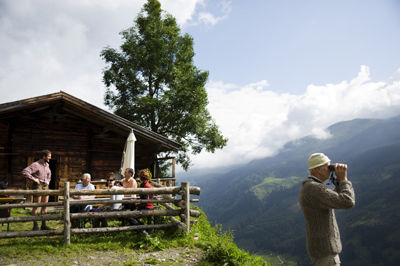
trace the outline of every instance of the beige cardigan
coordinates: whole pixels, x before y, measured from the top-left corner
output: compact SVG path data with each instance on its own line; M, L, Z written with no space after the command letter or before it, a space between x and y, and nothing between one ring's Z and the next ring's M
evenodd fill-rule
M299 202L303 212L306 221L307 243L307 250L311 258L320 258L334 254L338 254L341 252L342 248L339 231L335 216L334 209L348 209L354 206L355 200L354 190L350 181L341 181L334 191L330 189L325 185L317 180L310 178L302 182L300 193Z

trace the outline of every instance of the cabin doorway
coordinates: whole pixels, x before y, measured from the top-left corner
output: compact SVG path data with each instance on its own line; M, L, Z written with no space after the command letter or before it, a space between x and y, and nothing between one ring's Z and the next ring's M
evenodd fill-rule
M51 159L49 163L49 167L51 172L51 179L49 185L49 189L58 189L59 179L58 175L57 174L57 159L55 158L56 159ZM57 202L58 200L58 196L54 196L50 195L49 198L49 202Z

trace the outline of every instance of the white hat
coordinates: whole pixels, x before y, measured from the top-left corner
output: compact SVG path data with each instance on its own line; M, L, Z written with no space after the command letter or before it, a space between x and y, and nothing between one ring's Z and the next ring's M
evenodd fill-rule
M330 162L330 160L325 154L321 153L315 153L311 155L308 160L308 168L309 170L323 165Z

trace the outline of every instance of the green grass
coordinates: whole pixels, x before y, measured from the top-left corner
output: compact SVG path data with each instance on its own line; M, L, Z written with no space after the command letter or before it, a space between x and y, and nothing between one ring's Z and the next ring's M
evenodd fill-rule
M293 177L285 178L266 177L261 183L257 185L252 187L251 190L258 199L261 200L265 199L269 194L275 190L281 189L283 188L287 189L292 187L298 183L303 179L299 177L291 176Z
M259 254L263 259L267 261L272 265L278 265L293 266L297 266L298 264L296 261L296 259L288 255L278 255L270 253L268 254Z
M128 253L134 250L140 252L144 252L155 251L179 247L199 248L205 252L205 259L200 263L203 265L270 265L260 257L253 256L246 252L238 248L233 239L232 233L223 231L221 226L211 227L205 214L199 209L201 213L197 224L191 225L191 232L188 234L173 228L165 230L155 230L150 233L150 237L146 237L140 233L134 232L102 233L78 235L71 235L71 245L65 246L63 236L43 237L31 237L8 239L0 239L0 256L3 260L2 262L6 264L16 258L23 258L26 260L35 260L39 258L51 255L56 262L60 264L67 264L72 259L91 252L106 251L117 251L123 254L124 252ZM14 223L9 226L12 231L32 230L32 222L26 223ZM47 224L52 228L63 229L63 221L50 221ZM29 216L30 212L23 210L13 210L12 216ZM137 265L135 258L130 258L124 265ZM145 263L150 264L156 264L156 260L146 259ZM5 231L4 226L0 230ZM164 218L166 223L168 218ZM171 266L175 263L170 262Z

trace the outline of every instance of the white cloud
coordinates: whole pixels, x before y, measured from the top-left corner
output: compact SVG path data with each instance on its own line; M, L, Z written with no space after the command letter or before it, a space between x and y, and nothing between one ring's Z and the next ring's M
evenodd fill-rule
M100 57L100 51L107 45L117 47L121 44L119 32L132 25L132 21L145 1L55 1L43 0L29 1L3 1L0 13L0 79L1 103L45 94L63 90L74 95L99 106L103 107L103 97L105 89L102 83L102 69L104 65Z
M175 11L179 10L179 12L172 12L176 17L178 13L177 21L184 26L195 26L199 25L214 26L221 21L227 19L231 11L231 1L223 0L216 1L202 0L195 0L187 1L191 4L187 5L186 0L181 0L184 1L185 5L180 4L181 1L165 0L168 4L165 5L167 11L171 10ZM169 9L169 4L170 6L172 2L176 8ZM183 17L184 19L182 24L182 18L180 21L178 17ZM185 13L181 12L183 11L188 11Z
M161 8L169 13L174 15L178 24L183 25L192 20L195 13L196 7L196 6L204 4L204 0L162 0L160 1L161 5Z
M103 108L103 96L106 88L102 82L102 70L105 65L100 56L101 50L108 45L115 48L119 47L121 43L120 31L132 26L134 20L146 1L108 0L60 1L42 0L23 0L19 1L3 0L0 5L0 103L51 93L62 90L73 95ZM191 20L197 5L202 5L204 0L164 0L161 7L176 17L179 23L184 24Z
M199 21L207 25L209 25L213 26L225 18L225 16L221 17L217 17L210 13L202 12L200 13L199 14Z
M194 164L193 168L203 168L242 163L253 159L272 155L280 149L286 142L309 135L314 135L320 138L328 138L330 134L324 130L332 124L341 121L350 120L356 118L386 118L400 113L400 68L388 82L374 82L370 80L369 68L362 65L360 71L356 77L350 81L343 81L337 84L315 85L309 85L303 95L281 94L268 90L268 82L264 81L237 88L232 84L225 84L221 82L210 82L207 86L209 101L209 109L224 135L229 138L228 146L214 154L204 153L192 158Z
M219 22L223 20L227 19L231 11L231 6L232 2L223 0L218 2L219 9L218 12L221 15L216 15L212 13L208 12L199 12L198 19L199 22L209 26L213 26L217 24Z
M195 25L199 25L204 24L208 26L214 26L219 22L227 18L231 10L231 2L224 0L217 1L199 0L160 0L161 8L175 17L177 22L180 26ZM209 9L214 7L218 7L212 12L208 11Z

